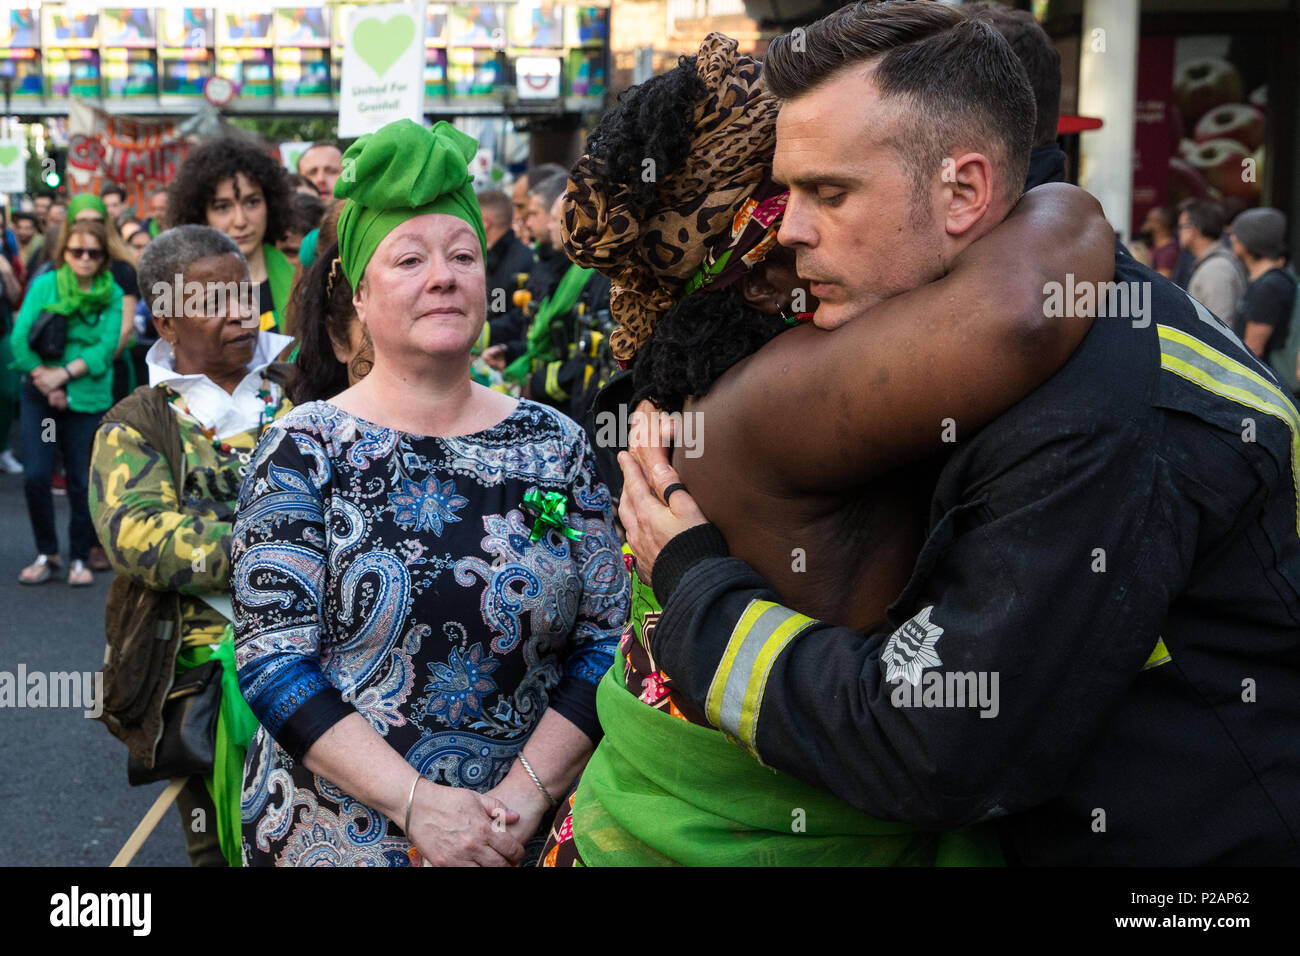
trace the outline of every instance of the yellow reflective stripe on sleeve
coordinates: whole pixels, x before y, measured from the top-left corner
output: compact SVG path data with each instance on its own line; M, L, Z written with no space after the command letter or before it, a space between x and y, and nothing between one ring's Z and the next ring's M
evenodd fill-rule
M757 758L756 737L759 716L768 676L776 659L794 638L814 623L813 619L771 602L754 600L750 602L733 631L706 698L706 715L710 722L736 741Z
M1296 533L1300 537L1300 415L1292 403L1276 386L1247 366L1225 355L1186 333L1161 325L1158 329L1161 345L1161 364L1163 368L1206 390L1236 403L1276 418L1286 424L1291 433L1291 469L1296 501L1297 520Z
M1151 669L1170 662L1172 658L1162 638L1157 640L1157 644L1142 668L1143 671Z
M561 363L557 362L550 362L547 367L545 381L545 390L548 396L555 400L559 401L569 398L568 393L558 384L558 373Z

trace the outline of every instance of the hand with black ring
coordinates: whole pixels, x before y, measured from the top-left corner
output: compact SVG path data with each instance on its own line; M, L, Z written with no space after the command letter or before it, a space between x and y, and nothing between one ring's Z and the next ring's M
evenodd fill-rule
M668 422L665 417L651 414L656 410L647 402L642 402L633 415L633 425L629 439L630 452L619 453L618 459L624 475L624 485L618 513L636 558L637 574L647 583L651 582L654 565L661 550L673 537L691 528L708 522L668 461L667 447L671 439L667 426L656 428L656 424ZM670 502L665 504L666 492Z

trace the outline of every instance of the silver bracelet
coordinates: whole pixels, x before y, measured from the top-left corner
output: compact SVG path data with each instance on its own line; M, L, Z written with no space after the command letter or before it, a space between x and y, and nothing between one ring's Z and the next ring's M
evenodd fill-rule
M412 841L410 831L410 819L415 791L418 784L423 777L418 771L417 775L413 782L408 797L403 830L406 835L408 840Z
M521 750L518 755L518 759L536 786L544 796L548 802L549 807L553 809L558 805L558 801L554 799L550 793L541 782Z

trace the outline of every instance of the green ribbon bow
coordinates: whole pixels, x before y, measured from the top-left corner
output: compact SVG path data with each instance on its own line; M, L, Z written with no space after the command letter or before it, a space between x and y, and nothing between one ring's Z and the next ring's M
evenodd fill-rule
M584 532L568 527L565 521L567 506L567 496L558 492L543 492L533 489L524 496L524 506L537 515L530 538L531 542L541 539L544 526L550 525L558 529L564 537L577 541L584 536Z

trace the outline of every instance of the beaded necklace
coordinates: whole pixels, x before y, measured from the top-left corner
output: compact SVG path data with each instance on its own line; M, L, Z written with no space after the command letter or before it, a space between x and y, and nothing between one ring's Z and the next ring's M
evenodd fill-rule
M170 403L178 406L179 410L197 424L203 435L211 442L228 455L237 456L241 464L239 471L241 477L246 474L253 451L238 451L225 441L215 438L215 428L203 426L190 410L182 395L173 390ZM254 442L255 447L269 423L273 421L277 404L274 400L270 386L265 382L256 394L263 402L264 408L259 417L258 432Z

